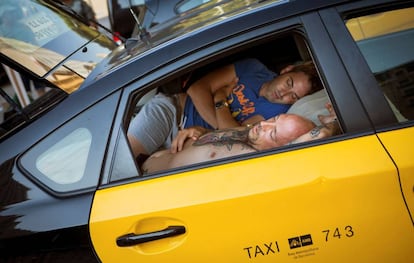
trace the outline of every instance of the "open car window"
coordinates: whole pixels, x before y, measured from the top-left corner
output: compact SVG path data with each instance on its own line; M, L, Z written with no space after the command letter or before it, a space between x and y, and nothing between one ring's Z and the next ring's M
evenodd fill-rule
M395 115L400 122L414 119L414 49L411 47L414 42L414 8L412 7L352 18L346 21L346 25L365 58L370 68L389 103Z
M111 173L111 181L126 178L128 173L131 177L138 174L129 171L137 168L139 176L145 176L153 174L144 163L148 161L148 156L135 156L132 152L131 141L125 143L129 136L131 127L130 120L133 120L142 110L144 106L162 97L166 97L176 102L177 94L185 94L184 89L189 82L195 81L208 72L217 68L242 59L251 58L257 59L274 72L278 73L285 67L290 64L312 62L312 57L303 37L293 32L263 43L259 43L255 46L232 55L202 66L185 73L177 74L175 78L169 78L156 83L153 87L148 87L144 92L142 89L132 95L130 107L128 109L128 116L124 131L118 138L114 167ZM330 102L328 94L324 88L300 99L290 107L287 113L299 115L311 121L317 126L321 126L321 123L317 116L321 114L324 115L330 115L325 105ZM157 116L149 114L148 121L142 120L134 125L146 125L147 122L159 121ZM248 147L238 145L241 154L256 152L248 149ZM157 170L163 170L162 168L168 161L163 160L155 163ZM163 150L168 151L170 145L167 143L160 146L158 150ZM188 170L188 165L185 161L182 165L179 164L174 168L186 166ZM126 156L133 154L132 160L135 159L135 165ZM157 133L159 130L148 130L148 133ZM211 162L211 159L205 158L202 162ZM174 136L172 132L169 136L171 136L170 141ZM124 146L129 144L130 148ZM170 125L165 122L165 126ZM120 159L119 156L125 156ZM275 54L270 56L267 54Z

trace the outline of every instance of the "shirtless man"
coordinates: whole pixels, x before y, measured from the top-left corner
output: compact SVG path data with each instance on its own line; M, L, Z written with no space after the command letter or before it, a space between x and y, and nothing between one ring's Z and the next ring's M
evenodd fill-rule
M249 127L237 127L224 130L210 131L201 127L193 127L179 131L178 135L174 140L170 149L157 152L150 156L144 163L142 168L145 173L149 173L196 163L214 160L227 157L269 149L289 144L303 142L328 137L339 133L339 127L331 104L326 105L331 115L323 116L318 116L323 125L317 126L311 121L298 115L292 114L281 114L277 116L261 122Z
M173 96L169 96L159 93L148 102L133 119L128 128L128 137L134 156L147 156L162 148L169 148L180 129L196 126L201 126L208 129L223 129L241 126L250 125L287 111L292 104L297 100L323 87L313 63L306 63L294 66L290 65L282 69L279 75L273 72L257 59L244 59L217 69L208 73L193 83L189 82L186 93L180 93Z

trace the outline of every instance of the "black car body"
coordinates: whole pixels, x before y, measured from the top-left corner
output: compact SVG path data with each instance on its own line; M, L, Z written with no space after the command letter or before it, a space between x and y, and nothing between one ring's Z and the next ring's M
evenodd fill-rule
M412 1L365 0L359 1L251 1L246 9L246 1L230 1L180 20L140 41L134 42L113 52L97 65L77 90L64 98L52 108L23 127L0 138L0 259L4 262L189 262L193 261L204 262L287 262L295 259L305 262L337 261L342 262L409 262L414 256L412 246L414 240L413 153L414 114L412 100L413 83L406 75L412 76L414 24L408 23L382 38L380 29L373 37L356 39L354 29L347 22L357 18L395 10L408 10L409 18L414 5ZM293 61L311 60L316 64L327 95L334 107L343 133L330 138L217 161L191 165L144 176L131 152L126 136L129 122L150 91L178 92L187 76L197 69L203 71L245 57L256 57L276 71ZM164 227L185 225L184 232L165 236ZM134 240L144 238L149 242L134 244ZM377 61L378 54L387 54L386 59ZM11 62L1 55L2 63ZM125 244L116 240L132 240Z

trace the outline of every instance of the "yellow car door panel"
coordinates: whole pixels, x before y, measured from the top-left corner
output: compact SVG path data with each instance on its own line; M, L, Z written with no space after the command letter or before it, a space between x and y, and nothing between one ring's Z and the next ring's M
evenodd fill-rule
M414 241L413 227L400 190L396 168L375 135L371 135L302 149L285 152L167 176L160 177L98 190L95 197L90 219L90 232L94 247L102 262L284 262L300 258L304 262L349 262L353 260L360 262L371 262L379 258L387 262L406 262L414 257L414 252L409 255L387 248L398 247L403 251L409 251ZM155 237L147 242L122 246L116 244L128 235L139 239L146 235ZM178 231L171 235L166 234L169 230Z
M412 216L414 216L414 164L413 160L414 152L414 127L409 127L411 128L406 128L388 132L378 134L380 139L391 156L393 160L398 168L399 175L400 177L401 185L405 200Z

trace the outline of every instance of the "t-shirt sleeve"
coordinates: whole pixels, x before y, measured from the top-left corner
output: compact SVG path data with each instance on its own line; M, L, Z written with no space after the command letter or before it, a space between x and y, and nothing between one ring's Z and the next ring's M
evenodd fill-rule
M237 61L234 63L237 76L246 75L256 74L260 72L267 72L269 71L264 64L259 61L258 59L252 58L248 58L241 60Z

